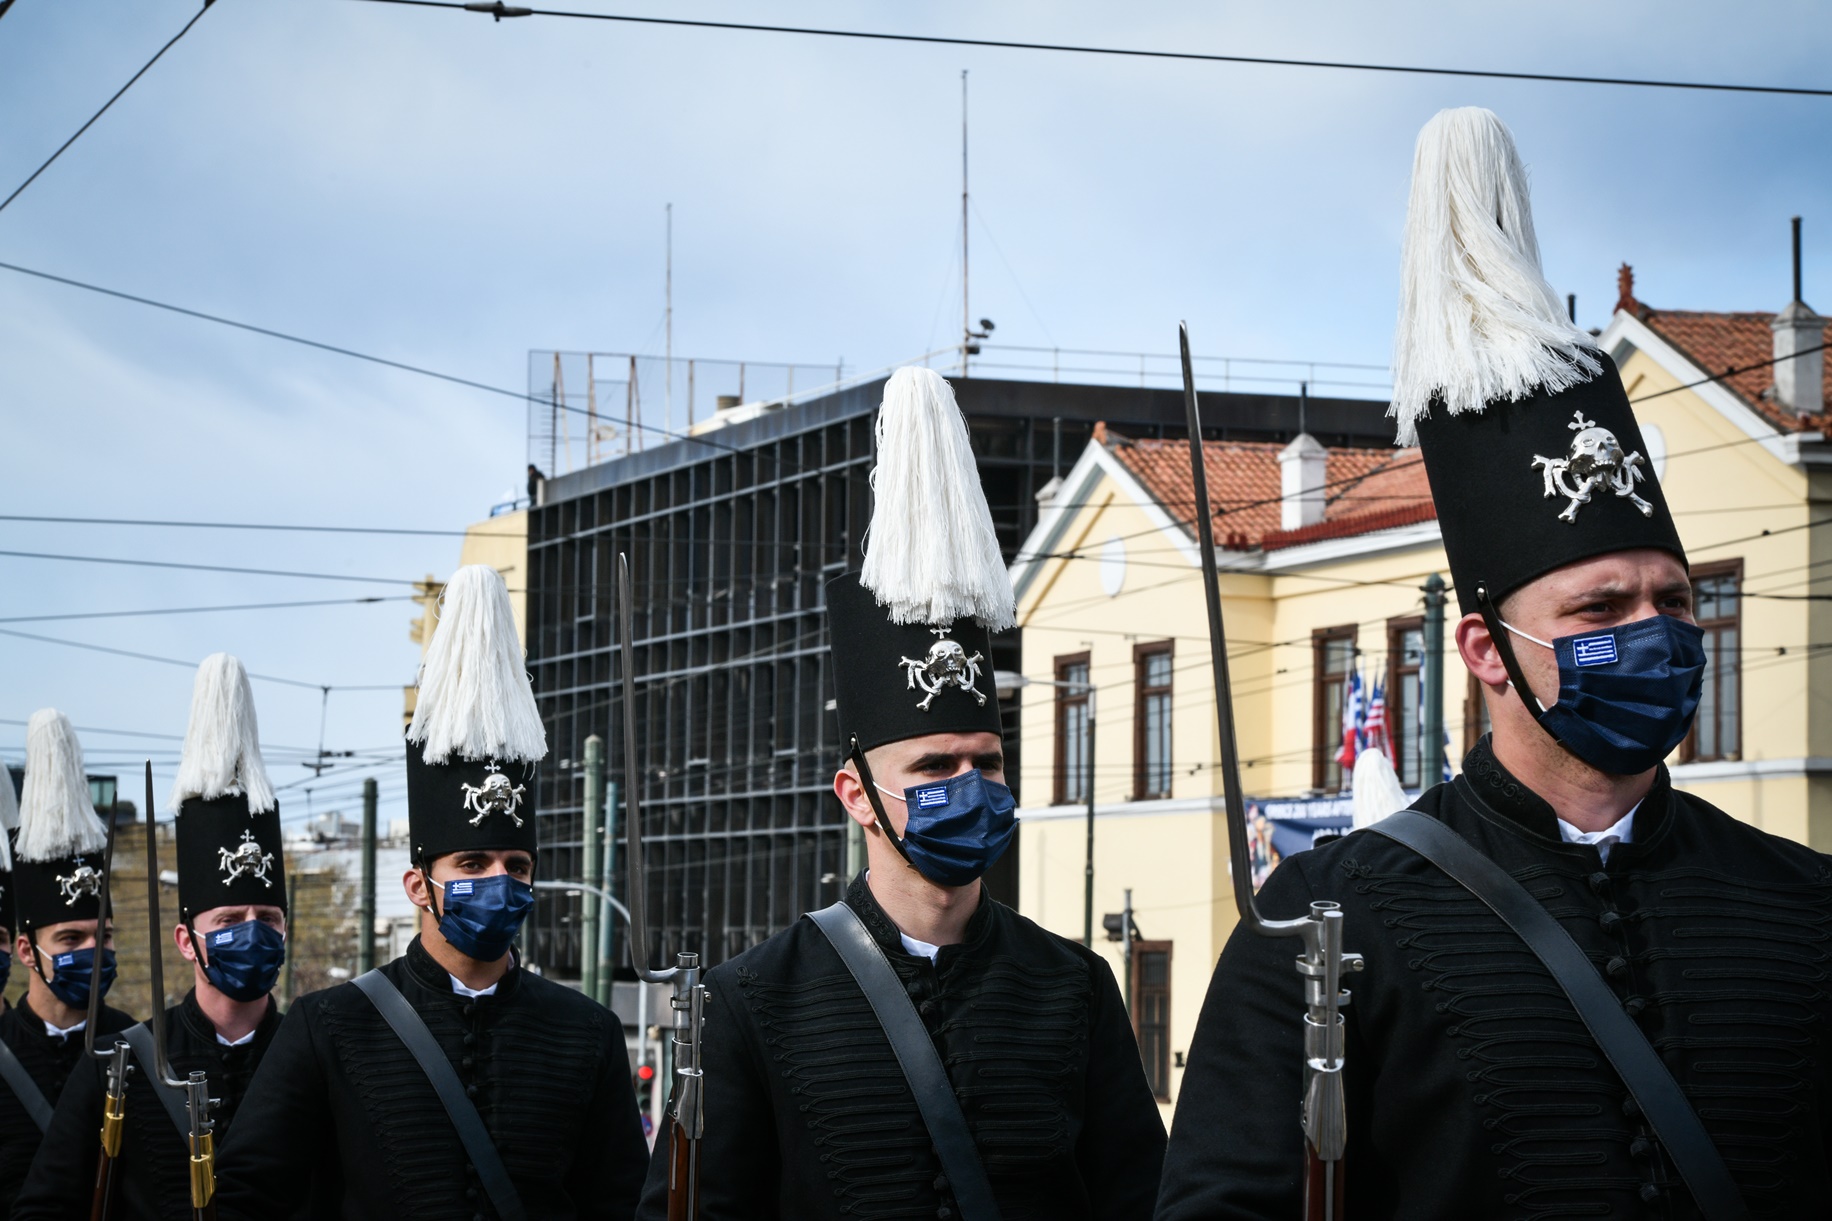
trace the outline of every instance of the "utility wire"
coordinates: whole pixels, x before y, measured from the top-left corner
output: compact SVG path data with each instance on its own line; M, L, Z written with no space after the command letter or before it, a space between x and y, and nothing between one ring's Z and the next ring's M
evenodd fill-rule
M15 189L0 205L1 212L68 149L168 51L190 30L211 6L214 0L204 0L203 7L94 114ZM6 10L0 7L0 14Z
M0 618L0 624L7 624L173 615L182 614L374 604L388 602L413 601L416 595L396 595L392 596L373 596L350 599L334 599L213 606L34 615Z
M454 530L345 526L112 518L11 514L0 514L0 521L39 523L126 526L172 528L197 528L258 531L360 534L368 535L466 537L469 532L465 530ZM525 532L491 533L489 537L525 537Z
M101 557L5 550L0 550L0 557L27 558L56 561L79 562L228 573L246 575L261 575L362 583L403 584L417 584L417 580L280 570L271 570L258 568L110 557Z
M194 670L200 664L196 661L170 658L88 643L0 628L0 635L181 667ZM249 672L250 678L317 691L366 691L399 690L409 684L330 685Z
M541 9L455 0L366 0L415 7L478 11L501 17L549 16L634 24L954 46L1043 51L1136 58L1377 72L1383 73L1751 93L1832 97L1832 89L1593 76L1282 58L957 37L743 23Z

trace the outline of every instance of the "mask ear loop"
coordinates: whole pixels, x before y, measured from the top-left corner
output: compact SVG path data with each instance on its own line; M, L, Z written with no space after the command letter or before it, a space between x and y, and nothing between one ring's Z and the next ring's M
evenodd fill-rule
M1543 719L1546 709L1527 683L1512 646L1509 631L1501 621L1485 584L1477 584L1476 595L1478 609L1489 632L1515 692L1536 722L1544 728ZM1539 705L1537 711L1532 705Z
M50 977L46 976L42 968L42 950L36 940L36 930L30 926L24 926L23 930L32 949L32 962L33 970L46 985L50 986Z
M878 790L877 784L855 734L849 737L849 759L854 763L870 804L878 821L879 826L900 856L914 868L902 839L898 836L887 817Z

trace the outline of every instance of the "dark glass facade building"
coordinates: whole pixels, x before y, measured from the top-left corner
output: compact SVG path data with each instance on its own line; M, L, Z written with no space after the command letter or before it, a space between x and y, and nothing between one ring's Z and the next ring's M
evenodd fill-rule
M862 535L870 517L873 418L884 384L878 380L548 480L530 517L526 639L534 690L549 732L550 754L540 777L541 877L582 877L583 741L594 732L605 739L609 778L621 790L638 786L646 848L651 962L691 948L716 965L836 898L846 883L846 820L830 790L838 756L823 611L823 584L861 560ZM955 380L999 536L1009 560L1037 520L1039 490L1078 457L1098 419L1132 436L1183 435L1180 391L965 378ZM1205 393L1205 428L1215 437L1277 441L1296 435L1301 409L1296 396ZM619 553L629 554L634 584L638 755L634 776L624 774L613 580ZM558 977L578 975L578 899L544 891L526 942L532 962ZM1302 408L1308 430L1328 444L1385 442L1392 436L1380 403L1310 398ZM1018 844L988 880L995 894L1015 902ZM996 668L1016 668L1019 636L1013 631L994 644ZM613 958L626 961L621 923Z

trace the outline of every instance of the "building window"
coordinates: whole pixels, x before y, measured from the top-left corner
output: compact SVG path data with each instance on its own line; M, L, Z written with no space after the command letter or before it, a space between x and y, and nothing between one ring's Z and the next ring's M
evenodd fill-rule
M1170 1102L1170 1068L1171 959L1172 941L1133 941L1131 955L1133 1014L1135 1031L1148 1081L1155 1097L1162 1101Z
M1356 652L1356 626L1317 629L1313 634L1314 729L1313 734L1313 788L1326 792L1337 792L1342 788L1343 770L1337 757L1343 742L1342 722L1349 681L1354 668Z
M1741 559L1693 566L1694 616L1704 633L1706 660L1701 699L1692 730L1682 748L1682 758L1688 761L1736 760L1741 757L1740 591L1742 575Z
M1173 649L1170 641L1134 646L1135 685L1135 751L1134 800L1171 796L1171 710Z
M1090 677L1090 659L1087 653L1057 657L1055 661L1055 680L1063 686L1057 686L1054 803L1059 805L1086 801L1088 796L1088 766L1091 730L1087 684Z
M1483 684L1474 674L1469 674L1467 684L1467 691L1464 709L1464 751L1466 755L1473 750L1480 739L1492 730Z
M1423 620L1415 617L1388 621L1388 667L1385 696L1385 721L1396 770L1404 789L1424 788L1424 743L1420 716L1422 709Z

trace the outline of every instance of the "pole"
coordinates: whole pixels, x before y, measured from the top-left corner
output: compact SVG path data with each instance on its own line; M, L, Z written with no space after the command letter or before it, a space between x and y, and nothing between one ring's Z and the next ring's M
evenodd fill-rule
M1086 844L1084 910L1084 947L1092 948L1094 897L1095 782L1095 690L1091 684L1086 687L1088 714L1086 786Z
M600 920L597 946L598 962L598 991L596 997L603 1006L610 1008L612 995L614 960L612 955L614 922L606 916ZM618 785L610 781L606 786L604 841L602 857L604 886L608 893L612 880L616 877L615 858L615 826L618 797Z
M580 898L582 915L580 947L581 988L585 995L596 998L599 991L599 947L601 916L601 904L594 890L602 886L603 879L600 871L603 861L599 840L601 832L604 784L605 780L603 738L593 733L584 741L583 818L583 876L587 889Z
M376 918L377 781L373 777L364 779L362 790L361 901L360 919L362 925L358 937L358 973L365 973L375 967L374 937Z
M1124 896L1122 930L1124 975L1124 1002L1127 1013L1131 1015L1133 1011L1133 945L1132 888L1125 888Z
M968 73L964 68L961 73L962 93L962 290L963 312L962 376L967 374L972 328L968 289L969 211L968 176Z
M665 369L664 392L664 429L672 430L672 203L668 202L665 209L666 222L665 257Z
M1439 783L1444 772L1444 719L1443 658L1446 602L1445 583L1439 574L1432 573L1423 586L1425 596L1424 655L1422 659L1423 749L1421 753L1421 789Z

